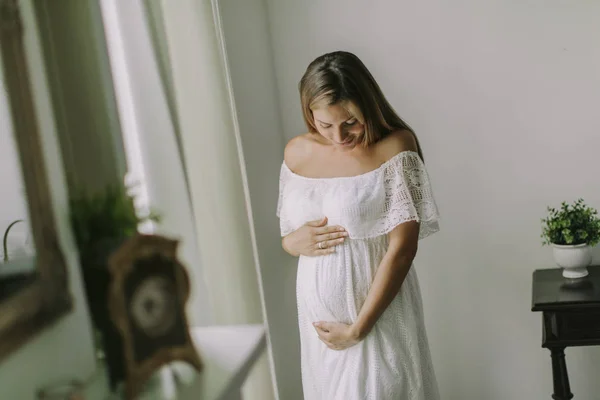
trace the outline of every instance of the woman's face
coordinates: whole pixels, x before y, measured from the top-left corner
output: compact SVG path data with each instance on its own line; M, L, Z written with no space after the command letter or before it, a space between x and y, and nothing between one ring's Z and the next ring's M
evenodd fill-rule
M364 125L353 115L347 110L355 108L348 104L337 103L332 105L327 105L313 109L314 122L319 134L332 143L337 148L341 150L352 150L360 141L364 133Z

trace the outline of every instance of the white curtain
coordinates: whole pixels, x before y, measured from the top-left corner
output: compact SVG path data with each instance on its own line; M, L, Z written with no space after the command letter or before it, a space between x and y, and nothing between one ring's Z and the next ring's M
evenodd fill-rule
M213 6L209 0L181 0L177 1L161 0L163 21L172 75L173 89L195 220L202 263L205 267L205 277L209 284L215 320L218 324L263 323L262 304L258 277L256 249L248 207L249 202L240 141L234 127L233 103L227 84L227 78L214 19ZM266 400L275 397L267 357L262 357L244 389L244 399Z
M145 226L146 231L153 231L181 239L179 256L186 265L193 284L188 313L193 325L208 325L212 323L211 308L207 307L208 297L197 246L195 226L182 163L172 121L145 20L144 8L140 1L102 0L101 4L105 31L123 136L127 157L128 179L136 184L137 206L141 208L153 208L164 217L158 226Z
M235 130L233 108L213 14L213 6L209 0L152 0L145 4L140 0L103 0L103 9L113 72L124 131L130 130L125 134L130 170L134 172L134 179L142 182L140 198L164 213L166 218L161 225L162 232L182 235L184 239L187 262L193 281L193 294L190 318L197 324L234 324L263 323L263 308L257 266L257 255L249 209L249 203L240 142ZM243 390L244 400L267 400L275 398L269 360L265 354L253 370Z

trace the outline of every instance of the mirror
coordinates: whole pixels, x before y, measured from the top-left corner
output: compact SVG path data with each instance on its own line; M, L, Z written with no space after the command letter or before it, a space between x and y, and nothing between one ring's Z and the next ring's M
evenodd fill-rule
M64 259L58 244L56 228L38 123L34 105L31 83L23 39L23 29L16 0L0 0L0 79L1 83L0 106L0 179L0 247L0 359L5 357L71 309L71 301Z
M6 89L3 81L0 81L0 218L0 301L7 299L28 285L35 277L35 251L31 235L30 222L24 184L10 111ZM3 68L0 64L0 76L3 76Z

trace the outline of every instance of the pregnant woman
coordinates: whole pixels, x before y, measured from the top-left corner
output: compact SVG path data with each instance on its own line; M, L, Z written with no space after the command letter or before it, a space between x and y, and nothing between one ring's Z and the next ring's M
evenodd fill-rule
M284 250L299 258L297 280L297 300L301 346L301 361L304 396L306 400L438 400L439 396L424 325L421 296L416 273L412 266L419 240L438 230L438 212L417 138L390 106L372 75L356 56L347 52L334 52L319 57L309 65L300 83L300 91L303 113L309 132L292 139L286 147L281 173L278 210Z

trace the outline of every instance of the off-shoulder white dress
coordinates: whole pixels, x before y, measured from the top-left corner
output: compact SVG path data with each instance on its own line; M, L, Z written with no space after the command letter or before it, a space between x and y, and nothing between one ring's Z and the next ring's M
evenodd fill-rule
M422 301L415 268L411 267L398 295L384 312L368 336L357 345L342 351L331 350L318 339L312 323L318 321L352 323L357 317L379 265L388 247L387 233L403 222L420 221L420 240L438 231L438 211L433 196L428 174L418 154L409 150L398 154L375 170L353 177L327 178L309 178L295 174L284 163L281 168L278 210L282 236L286 236L307 222L327 216L331 225L341 225L347 229L349 237L332 255L299 258L297 277L297 300L301 347L301 368L305 400L439 400L439 395L423 319Z

